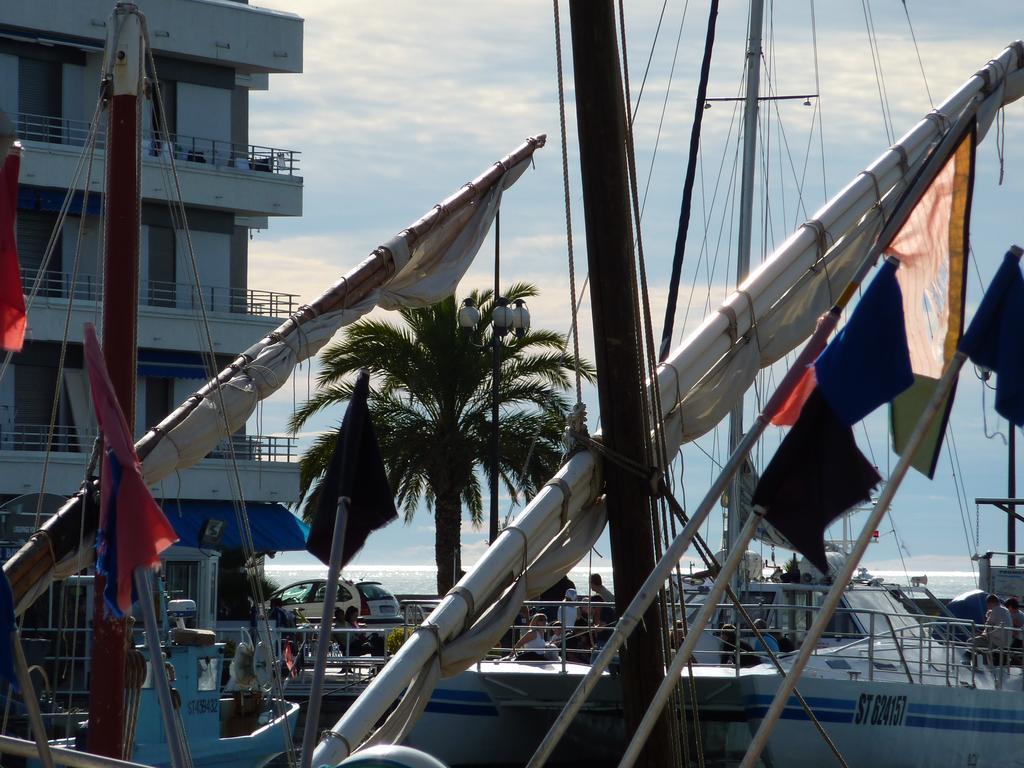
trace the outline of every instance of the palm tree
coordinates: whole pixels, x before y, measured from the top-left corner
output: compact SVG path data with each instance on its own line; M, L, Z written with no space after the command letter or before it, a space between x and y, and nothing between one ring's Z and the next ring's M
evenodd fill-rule
M481 333L469 337L459 330L454 296L430 307L400 310L404 326L366 318L350 326L342 339L322 352L316 394L296 411L289 426L296 433L315 413L349 400L354 371L366 367L377 382L370 392L369 406L390 481L408 525L423 500L434 516L438 594L444 594L452 587L461 568L460 550L462 510L467 508L474 524L480 524L483 514L481 474L490 475L490 415L492 391L490 321L494 293L486 291L471 294L481 313ZM499 402L501 407L499 477L515 503L536 493L557 469L561 455L561 436L570 403L563 393L569 389L577 362L565 350L565 336L552 331L531 330L522 338L506 337L501 352ZM335 430L320 435L300 460L300 486L306 518L315 507L317 488L337 439ZM516 283L504 295L511 300L537 296L536 286ZM593 366L582 360L579 367L583 376L593 381Z

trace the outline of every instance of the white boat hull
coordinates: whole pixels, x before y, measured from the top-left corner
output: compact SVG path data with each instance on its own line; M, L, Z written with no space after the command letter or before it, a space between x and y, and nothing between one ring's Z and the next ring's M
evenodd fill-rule
M1024 765L1024 696L1018 683L1009 690L998 690L889 682L818 679L802 678L799 689L851 768L930 768L934 766L969 766L1001 768ZM764 756L766 764L780 768L813 768L836 763L831 751L810 723L795 697L791 697L770 739ZM755 732L777 689L779 677L771 675L744 675L739 678L751 734Z

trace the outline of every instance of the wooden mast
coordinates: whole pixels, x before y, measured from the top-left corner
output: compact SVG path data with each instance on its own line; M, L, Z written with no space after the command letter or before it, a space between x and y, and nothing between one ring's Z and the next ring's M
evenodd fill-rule
M637 290L625 150L626 117L612 1L572 0L570 8L577 116L589 270L593 278L591 285L598 389L604 442L608 449L647 467L648 462L641 397L646 385L642 375L636 305ZM605 462L606 496L617 608L623 612L654 566L654 545L649 502L650 484L643 478L611 461ZM621 655L621 673L626 732L634 732L665 673L659 613L653 606ZM641 762L646 765L672 765L674 760L668 719L663 714L648 740Z
M111 74L102 87L107 90L108 126L105 203L106 209L102 340L106 364L121 408L130 427L134 424L137 338L140 220L140 187L139 94L142 88L142 31L136 5L119 2L113 13L111 39L115 47L109 51ZM128 637L126 620L111 615L102 597L107 579L97 573L95 584L88 740L89 752L115 758L127 757L124 741L124 707L125 663Z

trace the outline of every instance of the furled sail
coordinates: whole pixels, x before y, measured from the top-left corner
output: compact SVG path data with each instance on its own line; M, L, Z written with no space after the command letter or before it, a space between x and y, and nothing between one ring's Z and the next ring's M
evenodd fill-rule
M203 459L223 439L241 427L262 400L284 385L297 364L315 355L341 327L350 324L377 306L388 308L426 306L452 294L477 253L495 217L503 193L525 172L535 151L547 142L544 134L527 139L522 145L383 245L311 304L302 307L272 333L244 352L136 443L145 481L150 485ZM51 579L74 573L91 563L95 515L84 491L72 499L5 564L19 614L48 587Z
M669 453L713 427L748 388L758 370L778 360L809 336L819 315L830 307L867 255L884 222L926 156L951 124L965 113L976 113L980 142L999 109L1024 95L1024 44L1018 41L1003 51L829 201L745 280L738 290L667 358L658 371L661 413L665 414ZM599 459L589 451L575 454L503 532L327 734L313 755L313 764L336 764L364 742L377 722L405 692L409 692L372 740L399 740L429 696L440 671L445 646L466 631L490 604L517 587L508 585L544 552L555 536L587 527L600 487Z

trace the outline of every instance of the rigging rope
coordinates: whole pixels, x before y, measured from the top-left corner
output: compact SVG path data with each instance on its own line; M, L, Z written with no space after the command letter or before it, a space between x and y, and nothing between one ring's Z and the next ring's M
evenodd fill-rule
M894 132L881 63L880 53L874 28L873 19L870 9L870 0L861 0L861 2L876 81L876 85L880 101L883 124L888 142L892 144L894 140Z
M934 102L930 90L928 81L913 25L910 16L907 4L907 0L901 0L912 39L914 47L929 103L929 106L934 109Z
M664 96L656 135L640 207L640 218L642 219L646 206L646 202L653 176L654 168L658 153L668 103L674 76L684 25L689 3L688 0L685 4L677 34L677 38ZM634 122L639 106L639 96L638 103L633 115Z
M565 216L566 225L571 311L572 315L570 333L572 338L575 364L575 382L577 403L582 403L582 391L578 331L578 304L576 294L575 262L572 229L570 186L567 150L567 134L565 113L564 80L562 61L562 51L558 0L553 0L554 24L560 124Z
M231 497L245 557L244 568L256 605L257 616L265 638L269 641L272 637L262 582L256 570L256 556L252 532L246 511L239 467L223 397L223 387L216 375L216 356L206 303L201 291L197 291L197 304L200 311L201 327L206 346L203 351L214 384L213 392L226 437L226 451L231 471L229 475L232 482ZM173 222L182 226L192 274L196 286L201 285L198 263L189 228L174 153L168 157L173 194L167 196ZM272 691L271 703L285 738L286 756L290 766L298 765L298 760L288 721L280 665L272 664ZM153 76L153 89L158 108L157 114L158 131L164 141L171 143L171 136L166 120L166 110L158 78L154 53L149 43L148 25L145 17L140 13L146 59Z
M814 0L810 0L810 11L814 68L815 90L817 96L815 100L815 110L818 122L819 148L822 169L823 199L829 199L826 170L823 132L823 112L821 108L822 97L820 83L815 7Z
M696 99L683 192L676 237L665 317L658 360L665 361L671 349L675 314L689 224L704 109L706 101L711 62L714 44L719 1L711 0L704 50Z

